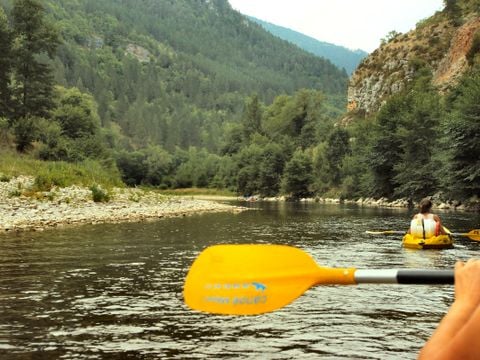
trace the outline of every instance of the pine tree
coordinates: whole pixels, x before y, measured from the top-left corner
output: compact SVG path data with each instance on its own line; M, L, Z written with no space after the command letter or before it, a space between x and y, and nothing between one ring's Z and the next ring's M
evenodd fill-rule
M11 93L10 85L12 60L11 61L12 43L12 34L9 28L7 18L2 8L0 6L0 117L8 117L10 113Z
M29 132L30 127L35 124L34 117L46 117L54 106L53 97L53 89L54 85L52 71L46 62L45 55L52 59L59 42L57 33L53 27L45 21L45 11L41 3L35 0L16 0L12 11L13 25L13 31L15 38L15 45L13 51L15 59L14 65L15 81L16 86L14 92L16 103L14 118L17 128L22 129L16 132L17 140L17 149L22 151L29 146L31 136L27 139L22 139L23 135Z
M478 136L480 129L480 69L476 68L475 70L465 75L456 93L452 95L452 111L447 117L445 126L448 138L449 166L447 187L448 187L452 196L459 199L480 198L480 143Z
M261 132L261 123L263 114L262 105L257 94L254 95L248 99L246 105L243 117L243 129L245 140L247 140L256 132Z

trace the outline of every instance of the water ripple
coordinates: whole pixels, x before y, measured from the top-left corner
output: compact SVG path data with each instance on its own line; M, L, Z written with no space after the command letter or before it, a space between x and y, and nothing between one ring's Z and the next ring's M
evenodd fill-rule
M190 265L201 250L210 245L221 243L270 243L294 245L308 252L319 265L327 267L388 268L451 268L457 259L467 259L477 254L480 244L460 238L455 249L440 251L413 251L401 248L401 238L393 236L373 236L365 234L366 230L385 229L402 230L412 214L396 209L365 209L353 207L312 204L258 204L251 205L263 210L236 214L212 214L147 223L86 226L76 229L60 229L38 233L0 235L0 358L5 359L41 358L46 359L117 359L121 358L228 359L413 359L452 302L454 289L450 286L413 286L391 285L323 286L310 289L302 296L278 311L258 316L240 317L211 315L189 310L183 302L182 291L183 281ZM452 229L466 230L479 222L476 214L447 214L441 216Z

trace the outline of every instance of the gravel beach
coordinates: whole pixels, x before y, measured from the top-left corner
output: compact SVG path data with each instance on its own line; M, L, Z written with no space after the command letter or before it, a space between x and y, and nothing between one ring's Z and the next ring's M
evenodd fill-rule
M68 225L148 221L166 217L183 216L205 212L239 212L245 210L245 208L233 206L214 201L195 199L191 197L172 197L159 194L154 191L146 191L135 188L115 188L108 191L111 200L107 202L94 202L92 198L92 191L88 188L76 186L61 188L54 188L48 192L32 192L33 177L20 176L0 183L0 232L15 231L40 231L50 228Z

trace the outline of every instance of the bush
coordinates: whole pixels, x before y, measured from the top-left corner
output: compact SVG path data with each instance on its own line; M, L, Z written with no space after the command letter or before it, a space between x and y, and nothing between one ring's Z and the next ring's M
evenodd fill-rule
M58 186L61 187L65 186L65 181L62 176L56 176L55 174L51 173L45 173L43 174L39 174L39 175L35 177L34 184L34 190L41 191L50 191L54 186Z
M100 187L99 185L95 184L91 186L90 189L92 192L92 198L94 202L106 202L110 201L110 196L108 192Z

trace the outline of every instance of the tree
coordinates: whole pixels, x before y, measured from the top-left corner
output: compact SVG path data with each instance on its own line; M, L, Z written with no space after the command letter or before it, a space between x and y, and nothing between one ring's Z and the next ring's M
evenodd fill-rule
M295 152L290 160L286 163L282 179L282 189L283 193L288 194L294 199L298 199L307 197L311 195L310 187L313 182L311 158L303 151L299 149Z
M171 185L172 157L169 153L159 146L150 146L145 149L145 158L143 162L147 171L145 175L145 182L151 185L163 187L167 187Z
M386 36L386 37L381 39L381 45L384 45L388 43L396 38L402 34L394 30L391 30Z
M54 105L53 100L53 79L52 72L45 60L44 55L52 59L59 42L57 33L53 27L45 21L44 16L45 10L41 3L35 0L16 0L12 11L13 25L13 31L15 38L15 45L13 49L15 60L13 67L15 75L15 83L14 96L16 101L14 119L22 130L16 132L18 150L23 151L33 140L29 138L17 138L28 133L28 127L35 125L35 118L47 116Z
M90 94L82 93L79 89L75 88L66 89L58 87L57 103L56 108L53 112L53 119L59 123L62 129L62 135L73 139L89 137L98 133L100 128L100 121L97 112L97 106L95 101Z
M328 139L327 143L325 155L328 160L327 170L329 177L330 183L334 186L338 186L341 182L341 170L342 164L344 157L350 154L349 137L348 131L342 127L338 126L332 131Z
M446 142L449 159L448 164L448 187L450 194L460 199L468 199L472 197L480 198L480 141L478 141L478 135L480 131L480 70L477 66L473 71L465 75L457 90L450 100L452 107L452 111L447 115L445 123L445 132L448 138Z
M246 141L256 132L261 132L261 126L263 113L262 104L261 104L257 94L254 94L248 99L246 104L242 122L243 126L244 137Z
M461 8L458 3L458 0L444 0L445 12L455 26L459 26L461 23L461 18L462 12Z
M238 192L244 195L252 195L258 193L260 188L259 179L260 170L263 152L262 148L256 144L251 144L240 151L237 159L238 169L237 186Z
M410 109L404 115L403 123L399 124L397 134L401 143L398 162L394 166L395 175L394 179L397 185L394 191L394 196L406 198L417 201L424 197L431 195L435 192L438 186L438 170L440 166L435 157L435 153L438 152L440 135L438 130L441 108L438 95L434 90L423 88L420 89L416 88L408 94L410 106Z
M0 6L0 117L9 117L11 110L11 78L12 56L12 44L13 38L11 30L9 28L7 18L2 8Z
M148 164L145 163L145 154L139 151L132 152L122 151L116 155L116 162L117 166L120 171L123 180L127 185L132 186L139 185L143 183L146 175L148 171Z
M390 98L377 114L376 118L376 122L373 128L370 139L371 143L371 151L366 160L369 167L372 172L373 180L371 194L368 195L379 197L389 197L393 196L394 190L397 185L394 180L395 172L394 167L399 161L400 148L401 142L397 133L397 128L402 121L405 110L410 106L406 101L404 94L397 94Z
M281 176L285 163L286 154L284 149L279 145L274 143L269 143L263 149L261 158L261 162L258 175L259 191L260 195L265 196L274 196L278 194L281 184Z
M56 107L52 114L51 119L39 119L34 129L38 129L38 138L42 141L43 145L40 152L40 158L47 160L60 160L73 162L82 160L86 158L102 158L106 157L106 143L107 139L102 135L96 108L96 104L91 95L82 93L76 88L66 89L61 87L57 87L56 96ZM18 124L23 124L23 122L18 122Z

